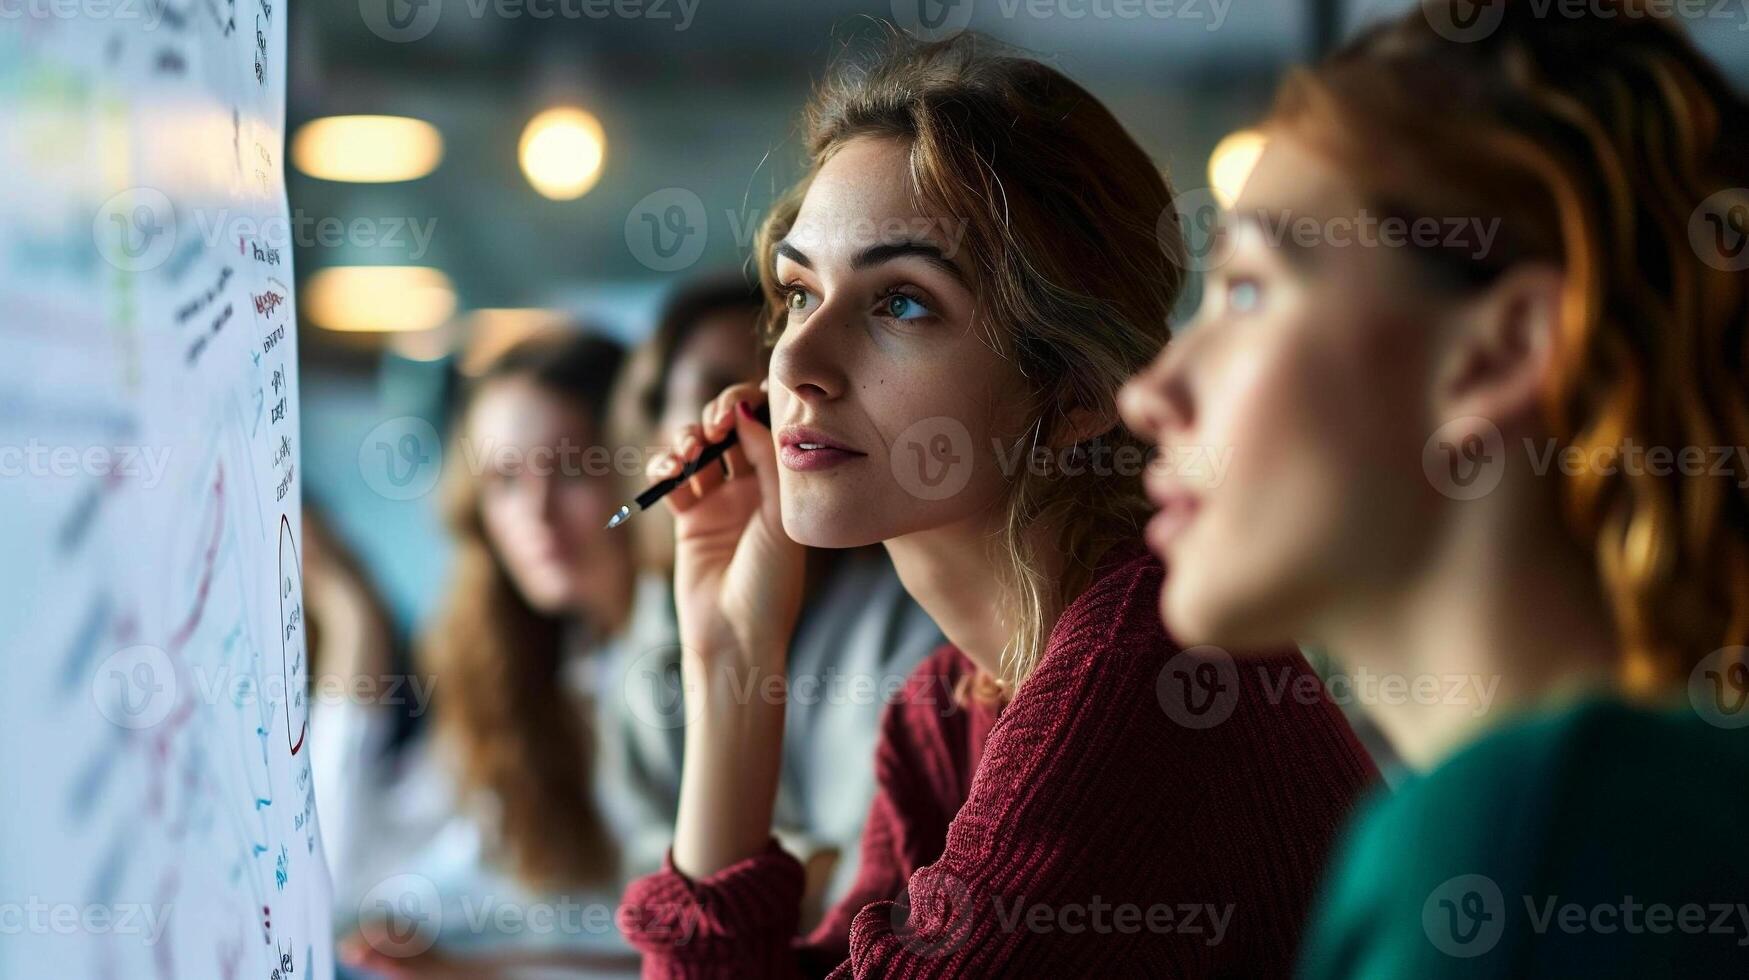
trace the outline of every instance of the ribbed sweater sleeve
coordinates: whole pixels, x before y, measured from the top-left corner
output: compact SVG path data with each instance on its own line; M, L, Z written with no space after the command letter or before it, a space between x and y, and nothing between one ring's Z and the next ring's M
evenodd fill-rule
M1288 975L1310 899L1337 828L1375 772L1298 653L1251 657L1178 652L1159 625L1157 606L1162 570L1154 559L1139 555L1108 570L1060 617L1038 666L991 729L962 804L937 798L951 790L964 715L917 703L914 688L891 710L876 768L881 783L871 821L871 845L887 839L885 855L864 850L864 861L912 868L902 899L871 900L850 919L846 957L833 977L1170 975L1184 977ZM669 869L635 884L626 898L635 911L665 901L690 908L694 929L684 944L628 921L649 977L798 976L804 961L778 938L794 928L801 869L774 849L701 882L689 883ZM1217 670L1221 718L1187 715L1168 699L1175 671L1194 674L1205 659ZM933 809L952 813L936 859L904 860L928 848ZM910 834L914 846L891 846ZM824 950L819 932L808 946Z

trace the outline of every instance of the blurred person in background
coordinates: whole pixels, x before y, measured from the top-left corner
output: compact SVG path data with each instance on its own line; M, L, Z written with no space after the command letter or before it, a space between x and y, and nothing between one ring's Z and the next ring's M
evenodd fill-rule
M348 777L347 840L335 848L354 860L335 869L340 910L359 909L358 933L342 944L343 959L361 969L396 976L509 976L546 966L628 971L634 966L608 916L587 913L612 907L622 858L606 811L618 788L608 784L598 758L599 731L617 724L620 695L604 681L631 617L634 573L630 538L602 528L620 498L609 452L604 454L609 396L625 356L620 344L585 332L566 331L524 340L497 359L464 393L445 477L447 513L457 543L452 585L440 615L420 644L418 666L434 693L434 724L388 766L366 751L373 738L345 733L346 727L381 728L386 716L377 706L351 705L322 719L333 741L360 754L335 760ZM433 888L441 909L440 935L408 934L399 903L429 901L420 888Z
M775 830L786 848L801 859L809 874L802 915L810 924L848 888L856 875L858 844L875 784L866 766L843 764L872 754L886 699L921 660L945 641L940 631L904 590L883 550L867 548L810 553L803 613L789 656L793 695L788 704ZM621 689L633 706L619 717L620 729L604 733L605 760L618 769L612 781L628 790L617 806L625 831L628 874L657 870L673 837L682 766L684 707L681 698L679 638L673 600L674 521L666 506L643 511L622 532L638 536L641 570ZM620 445L650 446L696 419L707 401L728 386L762 378L765 366L757 335L764 293L741 272L729 272L681 283L664 304L651 338L634 354L616 401Z
M1231 464L1219 485L1151 473L1152 545L1174 568L1160 597L1162 616L1185 641L1241 645L1310 639L1358 667L1441 693L1433 700L1380 700L1377 717L1418 774L1362 812L1328 883L1302 966L1306 978L1744 977L1748 963L1749 708L1749 281L1722 226L1749 211L1749 106L1672 20L1615 0L1575 13L1494 3L1492 30L1463 44L1441 33L1446 4L1391 20L1285 85L1265 128L1269 144L1221 232L1226 241L1196 324L1122 393L1126 422L1169 454L1194 446L1230 446ZM1275 221L1309 219L1334 229L1367 213L1441 228L1413 246L1271 239Z

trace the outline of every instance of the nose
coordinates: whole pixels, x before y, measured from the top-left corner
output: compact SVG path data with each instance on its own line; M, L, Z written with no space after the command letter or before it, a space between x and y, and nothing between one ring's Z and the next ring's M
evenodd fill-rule
M1188 337L1170 341L1149 365L1125 383L1119 391L1117 400L1120 415L1126 426L1139 437L1156 443L1164 442L1173 431L1188 428L1193 420L1193 405L1186 367L1188 349L1193 345Z
M839 398L848 389L850 348L855 336L847 303L836 303L829 297L803 323L786 326L773 349L770 365L770 378L792 393L804 403L815 405Z
M531 498L535 515L544 523L550 525L557 522L558 510L558 481L552 473L537 473L527 477L532 481Z

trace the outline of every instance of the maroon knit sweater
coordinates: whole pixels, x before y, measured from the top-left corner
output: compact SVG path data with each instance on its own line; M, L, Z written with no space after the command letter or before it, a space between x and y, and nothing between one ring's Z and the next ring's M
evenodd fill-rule
M1311 899L1338 828L1378 773L1299 653L1236 657L1197 651L1182 656L1161 627L1157 602L1164 572L1157 558L1128 545L1103 559L1091 585L1061 616L1034 671L1005 708L954 704L954 686L975 668L955 647L945 646L920 665L885 715L875 761L877 789L866 824L856 884L809 937L796 936L804 871L777 845L701 880L687 879L672 864L629 885L619 920L650 978L1049 976L1288 977Z

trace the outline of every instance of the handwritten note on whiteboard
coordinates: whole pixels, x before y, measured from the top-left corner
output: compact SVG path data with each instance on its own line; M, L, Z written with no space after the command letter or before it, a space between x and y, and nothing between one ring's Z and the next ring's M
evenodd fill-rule
M283 176L285 12L278 0L49 0L9 5L0 20L0 785L0 980L37 977L277 980L332 976L329 889L310 773L302 585L296 342L291 270Z

